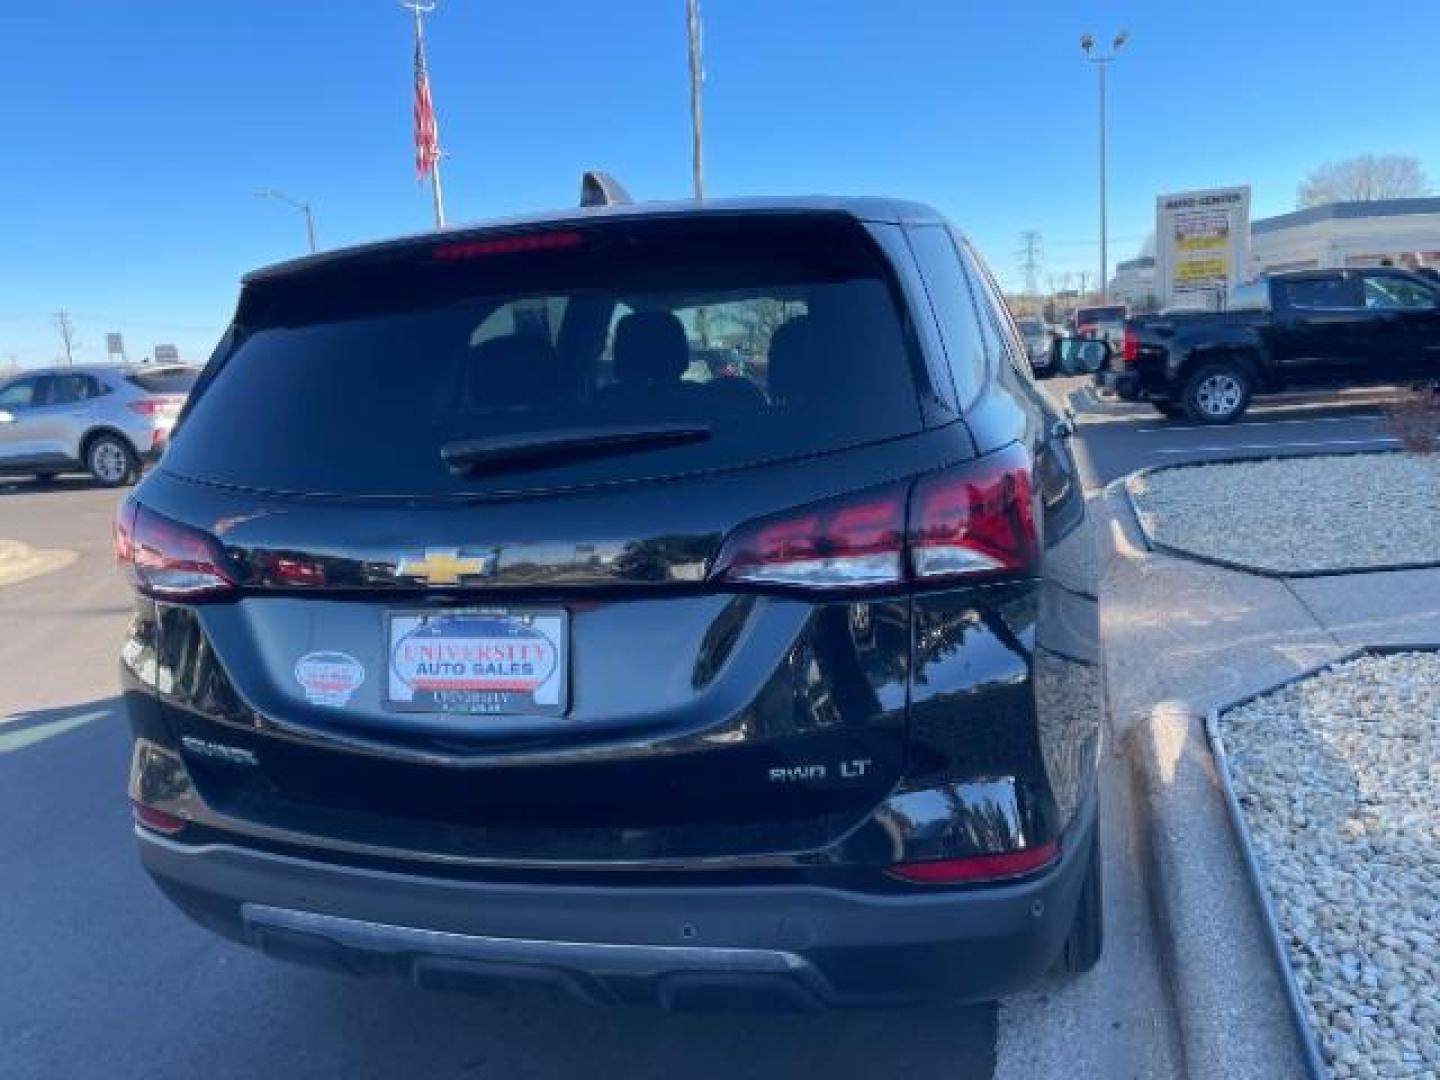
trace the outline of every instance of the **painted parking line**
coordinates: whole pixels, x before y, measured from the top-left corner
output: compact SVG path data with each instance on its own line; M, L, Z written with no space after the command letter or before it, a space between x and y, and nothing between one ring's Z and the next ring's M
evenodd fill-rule
M0 727L0 753L4 753L19 750L108 716L109 712L105 710L86 712L15 731L6 732Z
M1208 446L1196 446L1176 448L1157 448L1152 452L1160 454L1226 453L1236 451L1254 451L1364 446L1377 448L1387 445L1398 445L1400 440L1388 437L1373 437L1365 439L1331 440L1327 441L1305 441L1255 444L1239 444Z
M1381 414L1362 414L1352 416L1242 421L1227 426L1229 430L1244 428L1280 425L1306 425L1330 423L1355 423L1382 419ZM1201 424L1181 425L1171 424L1159 426L1136 428L1134 433L1164 433L1186 431L1216 431L1215 426Z

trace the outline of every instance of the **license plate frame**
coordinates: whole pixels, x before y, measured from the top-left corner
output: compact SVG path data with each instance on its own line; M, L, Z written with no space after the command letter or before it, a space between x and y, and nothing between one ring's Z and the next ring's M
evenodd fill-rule
M386 613L384 632L385 680L380 695L385 708L392 711L482 717L564 716L569 706L571 644L569 614L566 608L524 605L433 609L396 609Z

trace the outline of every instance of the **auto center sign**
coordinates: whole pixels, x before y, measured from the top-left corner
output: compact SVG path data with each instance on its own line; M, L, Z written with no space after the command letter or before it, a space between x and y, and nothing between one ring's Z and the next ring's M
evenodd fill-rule
M1244 186L1159 196L1157 200L1156 239L1157 276L1162 307L1220 308L1229 290L1249 277L1250 187Z

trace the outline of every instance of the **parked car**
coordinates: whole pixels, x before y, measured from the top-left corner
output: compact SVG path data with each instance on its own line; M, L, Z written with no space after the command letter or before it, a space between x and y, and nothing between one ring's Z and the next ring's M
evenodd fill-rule
M1185 416L1199 423L1224 424L1241 417L1256 393L1426 382L1440 379L1440 288L1428 278L1398 268L1309 270L1272 275L1237 290L1226 312L1173 313L1127 323L1122 350L1095 380L1125 400L1147 400L1166 417Z
M1046 363L1050 352L1052 332L1043 319L1032 316L1026 316L1015 319L1016 325L1022 336L1032 364L1042 365Z
M1030 382L1024 347L994 281L969 243L928 207L863 197L605 206L331 252L250 274L228 336L200 380L166 454L117 513L116 552L136 591L136 617L120 655L133 742L129 784L142 863L168 896L204 926L277 956L455 989L528 986L583 1000L683 1007L861 1006L989 999L1030 983L1054 965L1079 973L1097 962L1103 938L1096 760L1101 714L1093 558L1066 425ZM685 381L695 309L721 327L780 301L794 314L770 337L764 375ZM509 331L517 303L564 312L545 335Z
M738 377L745 374L745 358L738 349L731 347L704 347L691 349L691 360L692 370L701 382L714 378Z
M0 384L0 473L29 474L45 480L64 472L88 471L103 486L119 486L136 481L145 462L158 458L199 369L190 366L113 365L78 365L27 371Z
M1128 309L1124 303L1078 307L1074 315L1075 335L1079 337L1105 340L1114 348L1118 349L1123 339L1125 322L1128 316Z

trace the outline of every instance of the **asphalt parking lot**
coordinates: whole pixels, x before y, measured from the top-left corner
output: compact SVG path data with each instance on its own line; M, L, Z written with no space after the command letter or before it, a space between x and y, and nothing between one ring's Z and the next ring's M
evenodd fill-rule
M1098 400L1088 389L1088 380L1067 380L1063 390L1077 414L1083 437L1077 441L1079 463L1087 488L1098 488L1137 468L1236 457L1261 457L1300 453L1349 452L1397 445L1379 425L1385 404L1394 394L1384 390L1289 396L1257 400L1239 422L1225 426L1210 426L1163 419L1150 405Z

